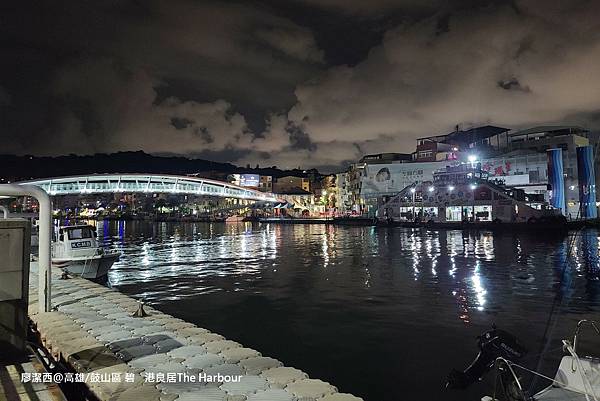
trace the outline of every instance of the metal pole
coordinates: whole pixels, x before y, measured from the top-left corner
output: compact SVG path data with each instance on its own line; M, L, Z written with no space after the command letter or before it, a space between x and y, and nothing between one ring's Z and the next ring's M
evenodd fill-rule
M40 312L49 312L51 308L51 250L52 202L50 197L45 191L38 187L33 185L0 184L0 195L15 196L30 196L36 198L39 204L39 247L38 282L38 300Z
M5 219L8 218L9 214L9 210L4 206L0 205L0 212L1 210L3 214L3 218Z

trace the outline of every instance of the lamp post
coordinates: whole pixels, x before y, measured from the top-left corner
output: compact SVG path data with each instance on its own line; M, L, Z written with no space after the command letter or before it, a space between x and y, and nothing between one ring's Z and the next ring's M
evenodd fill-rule
M471 183L470 188L472 192L472 196L473 200L472 201L472 209L473 223L475 220L475 212L474 208L475 204L475 200L474 193L477 186L476 184L472 184Z
M451 192L456 188L452 185L449 185L448 187L448 191ZM461 213L461 218L463 213L462 207L460 207ZM452 198L450 196L450 203ZM452 218L452 215L451 216ZM461 219L462 221L462 218Z
M412 196L412 218L414 222L415 220L415 194L416 190L415 187L413 187L410 189Z

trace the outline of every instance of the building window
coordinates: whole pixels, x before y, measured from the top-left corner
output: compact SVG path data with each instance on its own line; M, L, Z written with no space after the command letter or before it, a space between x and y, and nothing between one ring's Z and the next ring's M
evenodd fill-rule
M491 211L492 209L491 205L485 205L483 206L474 206L475 217L476 221L491 221L492 219Z
M462 221L462 213L461 206L450 206L446 208L446 221Z

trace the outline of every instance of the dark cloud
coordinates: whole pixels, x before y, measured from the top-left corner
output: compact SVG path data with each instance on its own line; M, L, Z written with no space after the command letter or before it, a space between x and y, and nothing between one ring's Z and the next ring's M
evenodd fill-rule
M600 1L572 1L522 0L508 1L327 0L196 2L184 0L139 2L135 1L76 2L64 0L50 3L18 3L0 13L0 33L6 62L0 65L0 139L8 144L4 152L50 154L106 152L122 150L141 150L161 154L199 155L216 160L290 167L333 166L357 159L365 152L413 150L415 137L448 131L457 124L490 123L512 127L551 122L573 122L596 127L600 101L600 89L596 72L600 60Z

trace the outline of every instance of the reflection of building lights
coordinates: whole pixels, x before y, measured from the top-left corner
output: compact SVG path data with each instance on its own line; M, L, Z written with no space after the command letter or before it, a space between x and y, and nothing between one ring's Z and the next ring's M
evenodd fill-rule
M448 188L449 191L452 191L456 188L454 186L450 185Z

